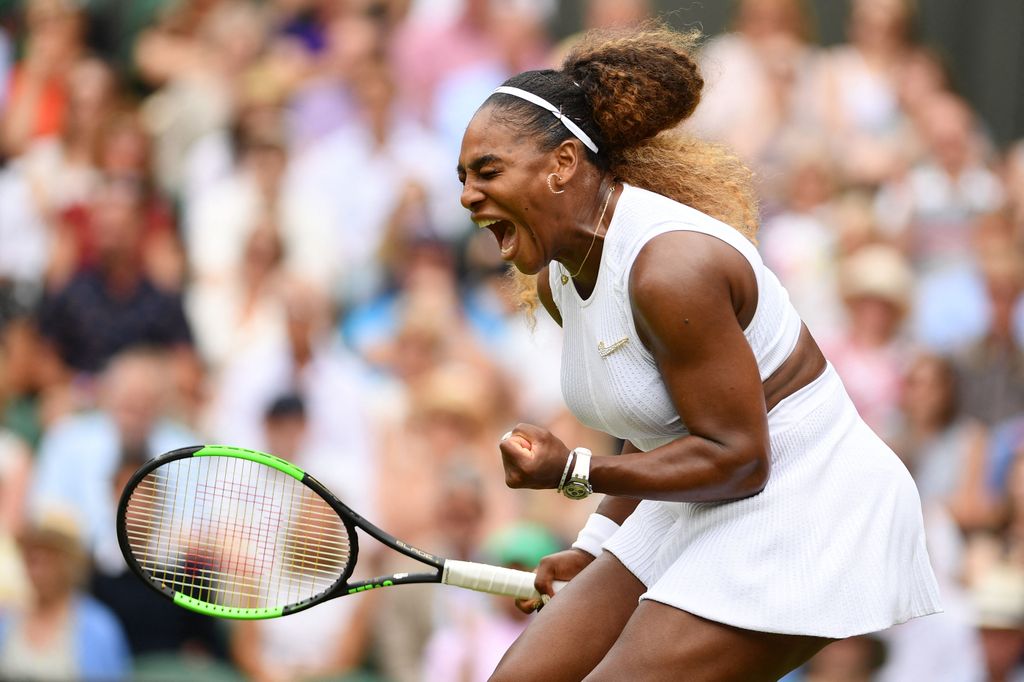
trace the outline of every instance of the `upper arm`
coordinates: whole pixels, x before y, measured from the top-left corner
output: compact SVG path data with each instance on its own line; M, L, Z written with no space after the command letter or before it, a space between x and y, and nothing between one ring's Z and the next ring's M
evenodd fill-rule
M562 320L560 312L554 302L550 285L549 272L549 265L541 270L537 277L537 291L539 299L545 309L555 322L560 326L562 325Z
M680 417L690 433L722 446L730 452L767 459L768 443L767 419L763 389L756 360L737 317L738 311L750 308L757 294L753 270L743 255L719 239L698 233L681 231L658 236L644 247L635 260L629 279L630 300L638 333L655 360L665 386Z

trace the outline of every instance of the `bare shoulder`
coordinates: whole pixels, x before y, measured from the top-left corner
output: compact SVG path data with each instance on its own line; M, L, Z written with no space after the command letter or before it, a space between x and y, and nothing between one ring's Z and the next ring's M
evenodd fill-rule
M732 268L742 264L746 261L736 250L721 240L709 235L695 231L677 230L656 236L642 247L633 263L630 275L630 289L654 294L662 286L676 287L681 283L696 284L711 281L724 282Z
M732 246L712 236L692 231L672 231L653 238L638 253L629 275L629 290L632 307L638 323L647 332L656 332L659 326L669 324L678 329L675 321L683 317L687 324L725 316L736 319L744 309L750 307L751 299L756 303L756 282L752 268L744 256ZM699 325L690 328L695 332L703 327Z

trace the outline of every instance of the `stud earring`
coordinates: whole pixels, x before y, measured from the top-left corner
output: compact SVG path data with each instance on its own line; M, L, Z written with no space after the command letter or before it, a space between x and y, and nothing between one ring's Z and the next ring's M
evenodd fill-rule
M559 175L553 172L547 176L547 183L550 191L554 194L561 194L565 192L564 188L556 191L552 183L552 177L556 177L561 183L561 179Z

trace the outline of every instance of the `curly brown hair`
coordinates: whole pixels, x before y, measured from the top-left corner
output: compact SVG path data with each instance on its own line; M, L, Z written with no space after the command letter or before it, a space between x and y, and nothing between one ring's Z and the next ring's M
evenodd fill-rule
M548 100L581 127L596 143L600 152L587 151L587 159L619 180L677 200L734 227L754 242L758 220L750 170L725 148L684 134L678 127L698 106L704 82L693 56L702 34L697 30L679 32L658 21L625 32L591 31L582 36L563 61L562 70L526 71L507 80L504 85L524 89ZM546 110L508 94L494 93L487 101L495 115L531 135L543 150L552 150L573 134ZM537 303L535 278L512 271L518 297L532 315Z

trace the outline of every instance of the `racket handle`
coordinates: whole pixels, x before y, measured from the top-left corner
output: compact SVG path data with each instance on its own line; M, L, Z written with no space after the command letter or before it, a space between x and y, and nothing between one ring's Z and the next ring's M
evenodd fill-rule
M505 595L525 599L535 599L542 596L534 587L536 575L530 572L485 564L448 559L445 563L442 573L441 583L493 594ZM556 592L567 583L555 580L554 585ZM547 594L543 598L547 602Z

